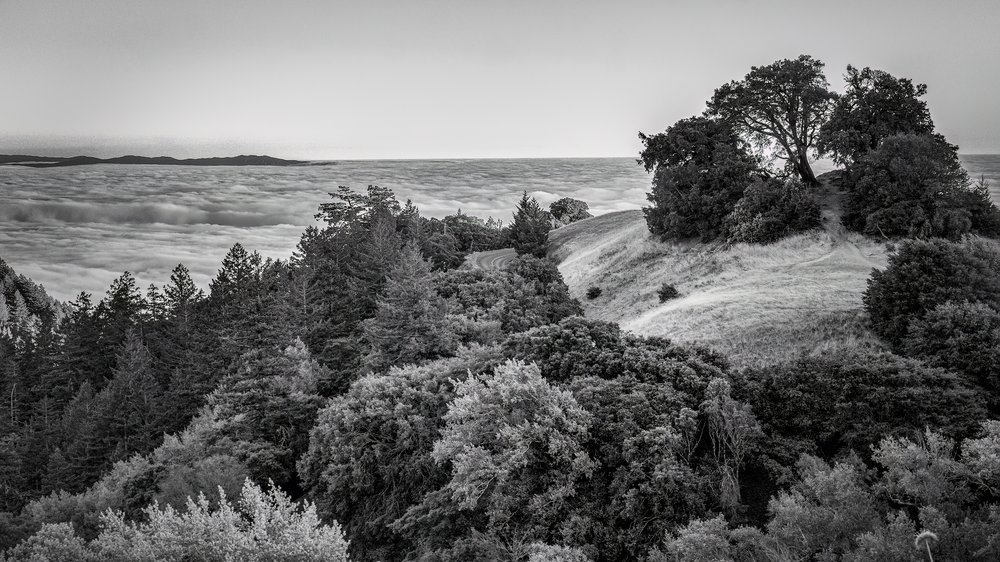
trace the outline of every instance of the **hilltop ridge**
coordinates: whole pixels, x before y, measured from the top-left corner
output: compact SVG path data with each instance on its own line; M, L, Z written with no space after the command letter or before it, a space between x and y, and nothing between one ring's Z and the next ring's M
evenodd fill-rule
M760 366L826 350L884 347L868 330L861 300L872 268L885 268L888 254L886 244L846 231L840 221L843 192L829 179L816 191L822 214L822 228L794 235L769 245L709 243L693 241L661 242L649 232L641 210L618 211L579 221L550 232L549 256L555 259L572 294L582 302L587 317L618 323L624 329L646 336L663 336L679 342L705 344L729 356L737 366ZM511 249L470 255L469 263L482 268L500 268L515 255ZM674 284L681 296L660 304L657 291L663 283ZM601 287L602 295L592 300L585 298L588 287Z
M551 251L573 295L582 301L587 317L616 322L625 329L645 336L663 336L679 342L706 344L730 356L737 365L762 365L824 350L857 347L882 347L866 327L861 298L872 269L886 266L887 245L846 231L840 222L840 193L827 183L818 194L822 209L823 228L792 236L769 245L680 242L661 242L648 232L642 211L621 211L584 220L551 232ZM660 304L656 292L663 283L675 284L681 296ZM602 295L590 301L584 297L589 286L601 287Z

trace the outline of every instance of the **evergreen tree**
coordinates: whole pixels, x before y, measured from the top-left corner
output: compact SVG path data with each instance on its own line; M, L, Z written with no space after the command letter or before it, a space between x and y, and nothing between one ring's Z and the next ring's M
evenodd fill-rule
M542 209L534 198L528 196L526 190L517 205L510 231L512 246L518 254L529 254L540 258L545 256L548 242L548 232L550 224Z
M108 461L124 460L135 452L146 453L154 448L160 435L156 412L161 390L154 376L151 356L134 329L129 332L117 356L117 366L113 377L97 397L97 413Z
M232 444L232 454L246 465L254 479L264 481L269 479L283 486L298 486L298 477L295 468L296 460L305 453L309 442L309 429L314 423L322 399L317 393L317 382L328 376L325 369L314 360L300 339L281 352L274 350L254 350L240 358L238 368L221 382L218 389L209 396L209 403L218 422L221 435L227 437Z
M375 371L382 371L391 366L422 361L452 354L456 345L455 336L448 328L446 320L447 302L436 293L432 280L430 264L423 259L417 246L411 242L404 249L399 262L391 271L380 298L375 316L363 324L364 338L370 347L365 359L366 366Z

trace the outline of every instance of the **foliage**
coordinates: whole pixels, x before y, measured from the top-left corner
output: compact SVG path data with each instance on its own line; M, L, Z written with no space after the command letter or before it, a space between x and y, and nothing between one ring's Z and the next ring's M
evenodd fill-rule
M966 440L957 448L955 442L931 430L914 438L885 438L874 449L872 465L866 465L855 457L832 463L804 454L798 462L796 479L790 489L779 492L769 504L770 516L763 533L755 529L732 528L721 518L695 520L666 540L664 546L652 555L651 560L703 560L707 559L768 560L925 560L929 553L936 559L957 560L992 559L1000 554L1000 510L994 490L983 486L982 472L977 472L980 461L997 468L999 423L991 421L983 424L984 437Z
M873 270L864 297L864 303L875 332L893 345L899 345L908 333L911 322L919 319L934 308L947 302L981 302L995 309L1000 309L1000 253L991 243L980 241L958 243L941 240L905 241L889 259L887 267L883 271Z
M728 366L722 357L703 348L678 346L662 338L645 338L625 333L615 324L578 317L569 317L556 324L539 327L524 333L512 335L504 344L505 353L510 357L537 364L543 376L551 381L566 382L578 378L591 376L605 379L632 376L641 381L659 384L667 383L693 396L690 406L695 407L711 379L723 376Z
M680 293L673 284L668 283L664 283L657 291L659 302L662 303L679 297Z
M589 300L593 300L601 296L602 292L601 288L597 286L589 286L586 292L586 298Z
M910 79L894 77L887 72L866 67L860 70L848 64L844 78L847 91L836 100L828 121L822 125L816 145L819 152L831 155L836 163L849 167L866 155L870 151L877 149L884 139L900 134L928 135L934 132L934 125L925 101L918 99L927 93L927 86L923 84L914 85Z
M392 369L386 374L371 374L356 381L345 395L334 398L320 411L317 423L311 431L309 448L298 464L305 486L323 516L341 520L352 545L352 557L361 560L400 560L414 545L389 526L410 507L419 503L425 495L439 488L447 480L448 470L434 462L431 452L444 424L442 419L454 394L454 384L472 373L483 373L501 360L495 351L487 348L460 351L458 357L438 360L419 366L410 365Z
M233 560L347 560L347 544L336 522L331 525L321 523L312 504L298 506L274 487L266 493L247 479L243 488L238 507L231 505L220 490L221 501L214 510L203 494L196 499L189 498L185 511L178 511L169 506L161 510L155 503L145 509L146 522L140 523L128 522L121 512L108 511L102 517L102 531L89 545L74 534L71 526L65 524L45 525L40 532L11 552L11 560Z
M365 365L375 371L384 371L390 366L416 362L454 354L457 343L446 322L447 303L433 288L430 264L424 260L415 245L408 245L403 251L398 262L389 273L378 302L378 307L374 317L362 323L363 337L370 347L365 357Z
M572 198L564 197L550 204L549 211L553 218L560 223L564 225L588 218L592 216L589 212L589 207L586 202Z
M552 261L528 256L519 256L508 263L502 271L488 271L477 269L460 269L437 274L434 281L438 293L449 301L449 313L454 316L461 316L480 325L498 322L502 332L507 334L525 331L535 327L557 322L566 317L582 314L581 304L572 297L557 267ZM466 335L464 342L492 343L495 339L491 341L479 341Z
M707 114L721 118L759 148L782 156L787 171L796 173L802 182L811 186L819 184L808 161L808 151L814 146L819 130L830 114L836 95L828 90L829 85L823 73L824 63L807 55L802 55L795 60L783 59L766 66L753 67L743 80L734 81L717 88L708 106Z
M765 244L773 242L791 234L820 226L820 210L814 198L801 183L793 181L784 182L773 180L757 180L747 188L730 215L726 217L725 231L727 240L732 243L750 243Z
M1000 389L1000 312L981 302L957 302L948 301L933 308L920 317L911 321L906 337L901 341L901 348L907 355L923 359L932 365L948 369L966 376L968 381L986 390L989 396L995 396ZM993 409L998 405L993 397Z
M914 436L928 427L952 437L969 436L985 416L981 397L965 385L957 375L919 362L885 353L878 354L828 355L801 359L787 364L747 371L734 380L735 396L752 406L770 443L764 450L769 451L773 475L780 479L787 476L786 470L801 453L817 454L825 458L832 458L851 450L865 456L882 437L891 435Z
M541 259L546 255L550 222L537 202L533 197L529 197L525 190L516 207L513 221L510 227L510 240L513 248L520 255L530 255Z
M972 185L957 156L957 147L949 144L939 135L898 134L884 139L877 148L864 155L852 167L847 177L848 197L843 221L848 228L873 236L892 237L942 237L957 239L968 233L1000 235L1000 212L990 200L985 184Z
M592 417L577 404L571 393L552 387L540 374L536 366L513 361L497 367L493 374L474 375L456 384L455 395L444 417L445 425L431 455L437 463L450 463L452 476L441 491L449 500L446 506L427 506L430 510L439 509L464 511L475 509L485 517L476 529L490 540L508 541L514 538L528 542L548 542L559 536L559 526L564 520L579 482L589 477L596 466L583 447ZM409 525L420 526L434 515L419 509L411 509ZM482 547L472 546L474 552Z
M308 448L308 431L313 425L322 400L318 393L318 382L325 377L326 369L314 360L301 341L297 340L282 352L275 350L256 350L248 353L240 360L238 370L224 379L208 399L213 416L218 423L217 437L228 440L226 452L246 466L253 478L258 481L272 480L283 486L294 486L299 483L294 463Z
M695 117L679 121L662 133L650 136L639 133L644 145L639 161L648 170L654 173L652 191L646 196L652 205L643 209L649 231L663 239L699 237L703 240L711 240L721 233L723 218L730 213L758 170L755 160L748 154L738 136L725 122L701 117Z

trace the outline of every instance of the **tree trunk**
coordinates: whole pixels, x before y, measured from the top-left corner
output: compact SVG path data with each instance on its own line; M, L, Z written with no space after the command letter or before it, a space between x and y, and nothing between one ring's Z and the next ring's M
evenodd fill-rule
M817 186L821 183L817 179L808 161L806 149L802 148L798 148L797 153L797 157L795 163L795 168L801 179L806 185L813 186Z

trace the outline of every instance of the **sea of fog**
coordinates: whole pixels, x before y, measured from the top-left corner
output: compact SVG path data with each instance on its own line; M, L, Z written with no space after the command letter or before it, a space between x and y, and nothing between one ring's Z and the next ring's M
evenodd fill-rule
M595 214L642 207L651 177L631 158L581 159L345 161L323 166L285 167L210 167L103 165L39 169L0 165L0 256L18 272L40 282L54 297L69 301L82 290L102 297L111 280L128 270L144 285L168 281L170 270L178 263L186 264L197 282L206 288L228 248L237 241L267 257L288 258L305 227L313 223L317 208L339 184L362 190L370 183L390 187L401 200L412 199L424 216L439 217L458 211L509 221L521 192L526 190L544 206L563 196L585 200ZM995 190L1000 188L1000 155L962 157L972 177L987 176ZM818 164L818 172L830 168Z
M288 258L306 226L313 224L317 208L341 184L363 191L370 183L391 188L402 202L410 198L426 217L441 217L461 209L465 213L509 221L521 192L526 190L544 205L565 196L586 200L595 214L642 207L650 178L632 158L588 159L341 161L325 166L279 167L220 167L101 165L40 169L0 165L0 256L18 272L38 281L55 297L67 301L83 290L101 297L112 280L126 270L132 272L144 287L153 282L163 284L175 264L185 263L198 283L207 288L228 248L237 241L267 257Z

